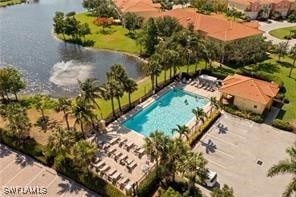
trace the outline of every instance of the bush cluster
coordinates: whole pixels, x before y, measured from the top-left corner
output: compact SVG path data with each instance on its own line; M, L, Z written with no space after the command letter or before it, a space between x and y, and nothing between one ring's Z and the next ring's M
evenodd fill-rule
M263 123L264 119L263 119L262 115L251 112L250 111L240 110L235 106L233 105L223 105L223 109L227 112L234 115L247 119L251 120L258 123Z
M275 119L272 124L272 126L273 126L280 129L288 131L292 131L293 129L292 125L289 123L289 122L278 119Z

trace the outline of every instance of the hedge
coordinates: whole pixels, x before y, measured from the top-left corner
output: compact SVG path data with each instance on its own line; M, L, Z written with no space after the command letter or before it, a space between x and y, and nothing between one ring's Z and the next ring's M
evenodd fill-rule
M293 129L293 127L289 122L278 119L275 119L272 124L272 126L273 126L280 129L288 131L292 131Z
M258 114L248 111L243 110L239 110L236 106L232 105L222 105L223 110L231 114L247 119L251 120L258 123L262 123L264 122L263 115Z
M7 131L1 128L0 129L0 143L2 143L14 149L24 153L34 158L38 161L45 165L47 165L46 158L43 153L45 149L46 148L42 145L37 143L34 138L29 137L25 139L22 143L18 143L18 138L12 135Z
M138 197L143 197L152 196L155 191L157 190L160 179L157 175L158 168L156 167L147 175L143 181L139 183L137 194Z
M196 130L193 133L189 138L189 142L188 142L191 147L193 147L195 144L203 135L212 125L220 116L221 114L219 110L218 110L211 114L211 116L205 121L206 122L202 125Z

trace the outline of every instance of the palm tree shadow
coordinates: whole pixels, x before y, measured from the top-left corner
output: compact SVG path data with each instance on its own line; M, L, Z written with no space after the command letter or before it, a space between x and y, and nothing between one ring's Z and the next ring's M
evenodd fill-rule
M29 165L32 166L34 162L33 161L33 160L23 155L19 154L17 154L15 159L15 163L18 165L19 165L23 168Z
M228 129L227 126L222 125L224 124L219 123L217 126L219 130L218 133L219 134L227 134Z
M289 68L291 68L293 65L291 63L284 61L278 61L277 59L277 63L284 67Z
M204 145L206 149L206 153L208 153L206 154L213 153L216 151L217 147L212 141L210 138L207 143L206 143L202 141L201 140L201 144L203 147Z
M59 183L58 186L61 188L59 192L58 190L58 194L71 193L78 194L82 189L73 183L73 182L70 181L68 182Z

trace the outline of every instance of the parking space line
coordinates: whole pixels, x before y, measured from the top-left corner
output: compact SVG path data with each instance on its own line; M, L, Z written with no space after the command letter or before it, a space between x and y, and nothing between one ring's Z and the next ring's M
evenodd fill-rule
M11 178L7 183L6 181L6 185L12 181L14 179L22 172L23 172L23 170L27 167L22 168L20 171L19 169L19 173L18 171L13 178Z
M41 168L41 171L35 176L30 180L32 181L30 181L25 185L27 186L33 182L36 178L38 178L41 173L45 171L45 170Z
M209 136L216 139L217 140L230 145L235 146L239 146L230 142L217 137L218 136L216 136L209 134L207 135Z
M53 178L52 182L51 180L50 182L47 186L47 189L53 184L56 179L57 179L58 175L57 175Z
M228 169L223 165L218 163L213 161L213 160L207 158L208 163L214 164L225 169Z
M13 163L15 162L15 159L14 159L9 163L5 166L5 167L0 170L0 173L2 173L2 171L3 171L7 168Z

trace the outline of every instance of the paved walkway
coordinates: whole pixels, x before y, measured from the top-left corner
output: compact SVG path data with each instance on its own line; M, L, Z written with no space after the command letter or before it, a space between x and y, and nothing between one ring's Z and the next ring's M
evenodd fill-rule
M45 166L35 161L29 157L14 151L11 149L1 144L0 145L0 196L8 196L12 197L17 196L48 196L52 197L59 196L84 196L93 197L100 196L95 193L85 188L81 185L77 183L70 179L64 177L52 169ZM33 189L37 190L37 194L32 192L25 193L29 189Z
M263 35L269 40L273 42L273 44L277 44L283 41L287 41L285 40L279 39L274 37L269 34L270 31L275 29L289 27L296 26L296 24L294 23L290 23L286 21L281 22L270 20L273 22L269 24L265 22L259 22L260 26L259 29L265 32ZM288 42L290 48L296 44L296 39L292 39Z

